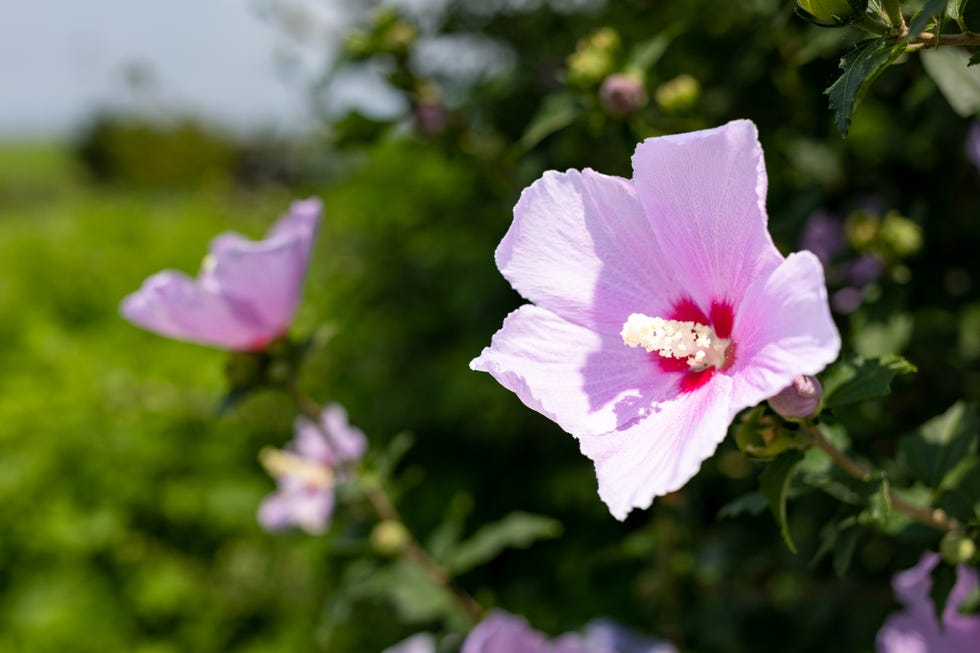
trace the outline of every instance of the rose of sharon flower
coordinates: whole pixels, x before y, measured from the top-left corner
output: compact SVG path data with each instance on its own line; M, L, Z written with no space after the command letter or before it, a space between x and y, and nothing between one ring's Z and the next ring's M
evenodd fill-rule
M343 470L339 469L342 463L360 460L368 446L363 432L349 424L346 411L338 404L329 404L322 410L320 427L304 416L297 417L294 425L295 439L282 450L267 448L260 453L261 462L277 481L278 490L265 499L258 509L258 521L265 530L276 531L295 525L312 534L319 534L327 529L334 506L334 487L339 478L343 481Z
M768 235L765 203L767 176L755 126L750 121L735 121L714 129L649 139L639 145L633 157L633 180L584 171L548 172L524 191L514 211L514 221L496 251L496 264L515 289L532 302L512 312L470 368L488 372L530 407L552 419L578 439L581 451L595 462L599 494L614 516L622 520L634 508L648 508L654 497L677 490L691 478L724 437L735 414L782 391L800 374L816 374L837 357L841 341L829 311L821 262L810 252L782 257Z
M530 627L523 618L496 609L471 631L463 645L460 653L676 653L676 649L668 643L640 636L606 620L589 624L584 637L576 633L568 633L550 641L544 634Z
M905 611L892 615L880 630L876 639L876 652L881 653L974 653L980 649L980 616L959 614L958 609L962 602L980 583L977 572L962 564L956 566L956 582L949 596L942 615L941 623L937 621L933 603L930 594L932 582L930 575L940 559L937 553L925 553L915 567L899 573L894 577L892 584L896 596L905 607Z
M126 297L121 304L121 313L128 320L146 329L165 336L234 351L259 351L287 331L298 303L312 245L321 215L321 203L317 198L294 202L287 213L270 230L264 240L254 241L232 232L219 235L212 242L197 280L177 271L162 271L148 278L139 290Z

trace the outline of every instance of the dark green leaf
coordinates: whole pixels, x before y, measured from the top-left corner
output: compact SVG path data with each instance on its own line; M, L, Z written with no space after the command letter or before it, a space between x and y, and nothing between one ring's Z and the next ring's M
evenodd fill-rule
M851 526L841 531L834 548L833 563L834 571L839 578L843 578L846 574L851 562L857 543L862 531L861 527L855 526Z
M948 0L946 7L946 16L950 19L958 21L963 15L966 4L967 4L968 0Z
M946 9L948 0L927 0L922 9L913 16L909 23L909 38L916 38L927 26L934 17L941 16Z
M577 97L570 93L557 93L547 97L532 120L531 120L520 141L521 148L528 151L548 136L572 124L583 113L583 108Z
M803 459L803 453L798 450L791 450L780 456L767 466L760 476L760 492L767 501L773 515L780 527L783 538L787 546L795 554L796 549L789 532L786 514L786 498L790 483L799 464Z
M891 500L889 494L889 487L887 479L883 477L872 485L871 490L868 496L868 508L867 515L870 520L877 525L884 526L889 520L892 514Z
M562 524L553 518L521 512L512 512L499 521L488 524L479 529L474 535L459 545L447 558L446 566L454 573L461 573L492 560L501 551L506 548L526 548L539 539L553 538L559 536L563 529Z
M402 559L374 572L364 579L356 591L357 596L372 598L386 598L391 601L400 619L407 623L420 623L451 616L457 611L452 598L447 589L432 581L417 565Z
M968 521L978 518L977 507L980 500L980 456L974 454L963 458L942 480L937 505L952 516L963 521Z
M980 585L969 592L957 608L957 610L960 614L969 615L975 615L980 614Z
M762 512L767 506L767 499L759 492L749 492L725 504L719 511L717 517L720 519L732 518L744 514L749 514L756 515Z
M834 408L865 400L887 395L890 391L890 384L895 376L916 372L916 367L900 356L887 356L879 359L871 359L867 360L858 358L839 362L830 369L823 378L824 396L824 408Z
M961 401L954 404L944 413L928 421L913 433L902 438L899 443L898 454L900 460L916 479L920 480L930 487L935 488L939 486L947 474L966 456L976 451L980 426L975 406Z
M679 30L680 25L674 25L674 29L661 32L651 38L636 45L628 55L626 68L642 71L647 71L657 63L664 53Z
M840 60L840 65L843 73L825 92L829 97L830 108L836 113L836 124L842 136L846 137L850 126L851 116L867 88L894 60L904 49L904 43L896 44L886 38L872 38L860 42Z
M932 583L930 593L933 603L937 623L945 623L943 620L943 615L948 599L956 580L956 576L954 567L941 562L932 570L931 577Z
M977 52L972 55L968 61L967 66L972 66L977 65L980 61L980 52Z

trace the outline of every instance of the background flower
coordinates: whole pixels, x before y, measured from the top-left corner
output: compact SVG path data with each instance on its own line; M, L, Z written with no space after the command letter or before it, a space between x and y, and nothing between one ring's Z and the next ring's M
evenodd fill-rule
M892 583L895 595L905 607L904 611L891 616L879 632L876 642L877 653L971 653L977 651L980 640L980 615L961 615L958 610L963 601L978 585L978 573L962 563L956 566L956 582L947 600L941 620L937 620L930 592L932 587L931 573L941 559L937 553L925 553L917 565L896 575Z
M367 442L363 432L349 424L346 412L340 404L329 404L322 410L320 427L304 416L297 417L294 425L295 439L281 451L273 449L263 450L261 458L264 465L277 480L278 490L266 498L259 507L258 520L262 527L271 531L280 530L295 525L312 534L319 534L327 529L334 506L334 486L338 480L344 480L344 471L341 467L342 463L359 460L367 449Z
M635 149L632 181L588 171L549 172L525 190L514 211L514 221L495 252L498 268L519 293L534 303L513 311L471 367L489 373L527 404L579 438L580 450L595 462L600 496L615 517L623 519L633 507L648 508L654 497L679 489L714 451L736 413L782 391L798 374L816 374L837 357L840 340L829 311L821 263L810 251L783 258L769 238L765 208L767 178L754 124L737 120L715 129L649 139ZM704 363L657 338L642 347L626 346L633 314L671 321L674 329L693 322L702 330Z
M260 350L287 331L299 300L312 244L321 215L321 202L316 199L293 202L289 211L270 230L265 239L255 242L231 231L213 239L198 278L194 280L180 272L168 270L149 277L139 290L126 297L121 304L122 316L137 325L165 336L230 350Z

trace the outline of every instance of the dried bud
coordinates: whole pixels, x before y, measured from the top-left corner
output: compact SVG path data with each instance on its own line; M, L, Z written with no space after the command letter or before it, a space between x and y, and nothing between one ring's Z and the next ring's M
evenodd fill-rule
M599 93L602 106L609 114L619 117L629 116L643 107L647 102L647 95L642 81L630 75L619 73L607 76L602 82Z
M817 412L822 396L822 386L816 377L809 375L799 375L793 380L792 384L773 397L768 400L770 407L777 413L787 419L804 419L812 416Z

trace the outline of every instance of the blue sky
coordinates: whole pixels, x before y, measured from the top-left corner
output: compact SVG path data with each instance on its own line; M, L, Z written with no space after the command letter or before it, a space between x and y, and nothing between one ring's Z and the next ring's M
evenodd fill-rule
M289 34L263 12L272 0L0 0L0 136L66 134L97 107L138 104L149 111L185 110L244 130L269 126L292 131L303 127L306 114L303 89L310 76L322 67L323 58L341 30L340 17L328 9L335 3L313 0L290 0L287 4L316 12L300 23L307 40ZM124 83L126 68L134 63L152 72L153 83L144 94L136 94ZM284 80L281 63L288 58L298 64Z

